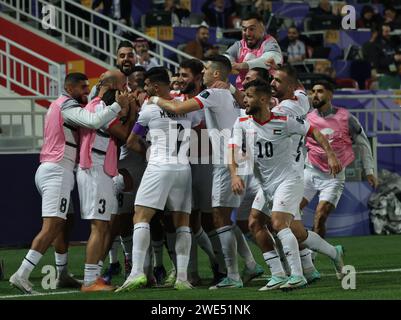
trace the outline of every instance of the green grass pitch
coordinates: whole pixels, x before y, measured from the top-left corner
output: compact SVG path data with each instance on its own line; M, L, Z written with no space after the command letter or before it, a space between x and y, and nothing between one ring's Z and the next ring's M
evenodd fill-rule
M333 238L327 239L333 244L342 244L345 248L345 264L354 266L356 270L356 289L344 290L341 285L341 281L337 280L330 260L322 255L317 255L316 266L322 275L321 280L305 288L288 292L275 291L265 292L257 292L267 281L261 277L252 281L242 289L231 289L211 291L207 289L212 275L207 263L207 256L198 248L199 271L203 281L203 285L193 290L179 292L169 288L147 288L128 293L82 293L73 289L62 289L59 295L56 290L45 290L41 288L42 266L48 264L54 264L53 248L49 250L31 276L31 280L34 285L34 289L45 295L23 295L17 290L9 286L8 279L18 267L27 251L26 249L0 249L0 257L5 263L5 279L0 282L0 301L6 299L75 300L125 300L129 299L138 300L144 299L149 300L224 300L229 299L242 300L256 300L295 299L299 300L314 299L322 299L326 300L341 299L349 300L356 299L394 299L401 300L401 235L393 236L373 236ZM84 246L75 246L70 248L69 261L69 270L78 278L83 278ZM268 271L260 252L254 245L250 244L256 259ZM123 282L123 275L113 277L113 284L120 286ZM171 265L165 252L165 264L167 270ZM120 249L120 261L123 261Z

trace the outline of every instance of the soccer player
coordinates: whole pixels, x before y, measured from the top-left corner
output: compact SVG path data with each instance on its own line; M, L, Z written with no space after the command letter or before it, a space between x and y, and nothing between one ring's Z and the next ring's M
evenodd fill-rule
M243 18L241 23L242 27L242 35L243 39L234 43L231 47L228 48L225 54L230 60L232 63L232 69L238 71L239 74L236 80L236 87L241 90L247 71L257 67L266 68L265 61L272 58L277 65L281 64L283 60L281 50L276 40L272 36L265 34L265 27L263 19L259 14L251 13Z
M214 275L214 283L219 282L224 275L225 271L224 257L222 256L220 243L216 234L212 223L206 223L211 221L212 207L211 201L213 165L210 160L210 152L209 148L202 148L202 133L206 127L204 119L204 110L193 111L202 119L201 125L195 128L197 139L191 139L192 147L199 152L191 157L192 187L192 212L190 218L190 222L193 238L192 237L191 255L189 263L189 279L192 284L196 284L200 280L197 270L197 259L196 248L198 244L205 252L208 256ZM184 60L180 65L179 74L179 80L182 85L181 93L185 95L186 99L193 98L202 92L205 88L202 82L203 78L202 74L204 66L200 60L194 59ZM216 256L214 252L218 252Z
M276 68L273 74L273 79L271 83L272 93L278 104L272 108L272 111L305 119L310 109L309 99L298 81L295 69L289 65ZM332 259L338 277L341 278L342 274L343 261L342 260L343 250L341 246L334 247L328 243L318 235L311 231L306 230L301 219L294 219L290 227L297 239L301 247L300 253L304 274L309 283L314 281L320 279L320 275L314 266L309 248L311 246ZM304 156L303 151L304 137L299 135L292 135L293 146L292 149L296 167L302 176L304 172Z
M331 171L335 174L341 170L341 166L337 160L326 139L315 129L301 119L296 119L284 115L270 112L269 105L271 98L271 90L269 84L256 80L245 85L246 91L245 101L247 117L240 117L236 122L233 129L233 153L234 163L230 167L233 191L238 194L243 192L245 182L238 176L235 158L245 139L247 153L255 160L255 173L262 186L260 192L268 202L272 202L271 216L272 226L283 246L291 271L291 276L287 279L282 266L279 274L273 274L273 276L281 277L284 281L280 281L280 289L290 289L304 286L307 282L303 275L297 240L289 227L295 216L300 213L296 203L302 196L303 191L302 184L303 178L299 171L294 168L294 159L292 155L292 143L291 136L295 134L302 135L311 135L322 144L328 155ZM264 254L264 258L270 264L281 264L280 259L274 249L271 239L258 232L255 237ZM262 227L265 223L265 219L258 214L253 218L259 221Z
M177 257L177 279L174 287L179 290L192 289L191 285L187 280L187 271L191 242L191 237L189 225L189 215L191 211L191 174L188 156L190 130L194 122L190 115L169 113L149 100L148 104L143 105L136 124L126 144L138 152L144 149L141 139L148 130L151 142L149 161L137 193L135 205L132 259L133 263L131 273L123 285L115 291L129 291L147 284L147 278L144 272L144 264L147 250L150 244L150 234L149 223L157 210L162 210L166 207L172 212L177 235L175 249ZM145 78L145 90L150 94L166 99L171 99L169 86L170 80L166 69L162 67L154 67L147 72Z
M312 100L313 112L308 114L307 119L311 124L322 132L329 140L335 153L341 162L343 169L335 178L330 175L326 157L319 146L312 139L307 139L306 144L308 149L305 172L305 191L301 205L301 209L305 207L319 191L319 202L315 212L314 225L314 231L321 236L325 237L326 229L325 223L329 215L337 205L343 191L345 182L345 169L354 159L354 153L351 145L354 143L361 147L363 164L368 182L373 188L377 188L377 180L373 171L373 158L369 142L357 118L351 114L347 109L333 106L331 101L333 97L333 86L329 83L324 81L314 83L311 96Z
M205 119L206 125L212 146L213 175L212 198L212 203L214 223L221 244L228 275L216 285L209 289L232 288L240 288L244 286L239 274L237 258L237 241L246 241L241 233L241 238L237 239L238 233L237 234L232 230L231 213L233 209L239 207L241 199L239 195L234 195L231 189L230 182L230 174L227 164L227 158L228 142L230 138L232 126L239 114L239 107L233 98L229 90L211 88L216 81L228 81L228 76L231 71L231 63L225 56L216 56L208 59L204 68L203 81L208 88L193 98L182 102L174 101L170 101L163 99L156 99L157 104L167 111L181 114L201 109L205 110ZM253 271L256 267L256 262L251 259L245 262L248 270ZM248 257L253 255L249 252Z
M64 228L67 210L70 202L70 194L74 185L74 170L76 163L78 142L77 127L85 127L97 129L116 118L121 110L121 104L125 104L123 97L119 98L118 102L100 112L92 113L82 108L81 104L86 104L89 91L88 77L81 73L70 73L65 77L64 91L60 97L50 105L45 120L44 141L40 157L40 165L35 176L36 185L42 197L42 213L43 221L41 230L32 243L31 247L18 270L9 279L11 285L28 294L33 292L32 285L29 281L29 276L57 235Z
M112 286L104 286L102 279L98 279L101 270L96 271L97 263L103 260L111 245L110 240L116 236L116 229L113 224L109 224L111 217L115 217L117 210L117 200L115 196L114 186L112 178L117 176L117 139L125 141L128 137L136 117L135 112L130 112L128 120L123 124L117 119L96 130L80 128L80 164L77 174L78 189L80 198L82 219L91 220L91 232L87 246L84 283L81 290L85 292L114 290ZM98 95L84 108L91 112L98 112L115 102L118 90L110 90L109 87L116 87L116 84L121 82L122 73L117 70L110 72L109 76L103 78ZM129 107L133 107L131 98Z

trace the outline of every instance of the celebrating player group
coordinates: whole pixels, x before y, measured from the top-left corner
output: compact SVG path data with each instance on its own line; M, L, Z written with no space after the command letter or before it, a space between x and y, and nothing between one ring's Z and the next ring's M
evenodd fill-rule
M180 63L177 81L179 88L172 90L170 73L165 67L154 67L147 70L137 66L135 52L131 42L122 40L117 49L117 67L102 74L98 83L90 90L87 76L78 72L66 75L63 94L49 106L45 122L44 141L35 178L37 188L42 198L42 227L17 271L10 278L11 285L28 294L35 292L29 278L32 271L50 246L54 245L58 288L77 287L83 292L106 291L125 292L148 286L170 286L178 290L196 289L201 281L198 271L197 246L207 254L213 279L209 289L216 290L241 288L267 271L271 275L260 291L301 288L321 277L312 260L314 252L331 258L338 280L343 277L343 248L324 241L326 219L339 202L345 181L345 168L354 160L353 143L361 146L363 163L369 183L375 188L377 182L373 172L372 155L368 141L359 121L345 109L332 105L333 87L328 81L315 82L309 96L300 83L295 70L289 65L284 65L280 49L275 39L265 33L262 20L255 14L242 21L243 39L237 42L223 55L212 56L206 61L191 59ZM72 218L71 194L76 181L78 189L82 219L90 220L91 231L87 242L83 282L76 279L68 272L68 232ZM302 221L302 210L318 192L320 200L316 209L313 231L305 228ZM125 283L112 284L112 277L120 266L114 249L121 244L125 257ZM257 244L267 266L258 265L248 245L248 240ZM168 275L163 265L164 244L174 269ZM238 72L235 86L229 83L229 77L233 70ZM103 263L109 254L110 267L102 273ZM239 257L244 260L245 270L239 271Z

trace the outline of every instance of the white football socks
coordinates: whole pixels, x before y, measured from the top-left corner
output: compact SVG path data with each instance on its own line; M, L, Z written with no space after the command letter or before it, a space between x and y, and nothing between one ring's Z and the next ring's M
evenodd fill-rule
M141 274L144 274L144 266L146 254L150 244L150 228L149 223L140 222L134 225L133 239L132 258L132 268L131 272L130 277L134 277Z
M191 244L191 232L189 226L183 226L176 229L176 234L177 234L175 247L177 262L177 280L187 281L187 274Z
M240 256L245 260L245 264L248 270L254 270L256 266L256 262L253 256L245 237L241 229L236 225L235 224L232 228L233 231L237 241L237 249Z
M300 255L303 272L304 274L306 273L310 273L316 270L316 269L313 263L311 254L312 252L312 251L306 248L300 251Z
M164 242L163 240L157 241L152 240L151 243L153 248L154 256L155 267L158 267L163 266L163 250Z
M109 251L109 260L110 264L119 262L118 261L118 248L120 245L120 240L119 236L114 239L111 247Z
M263 253L263 257L271 272L272 276L286 276L286 274L281 262L280 256L278 254L275 250L274 250L267 252Z
M21 277L25 279L29 279L29 277L34 268L39 262L43 255L37 251L30 249L21 264L21 265L17 271L17 274Z
M299 253L299 249L297 240L290 228L285 228L278 232L277 235L283 245L283 249L289 265L291 269L291 276L301 276L303 275L301 262Z
M130 261L132 260L132 235L131 235L124 237L120 237L121 244L123 248L124 253L126 258Z
M222 247L220 239L217 233L217 230L214 230L208 233L208 234L216 259L218 263L218 268L220 273L225 273L226 271L225 261L222 249Z
M316 251L330 257L331 259L335 259L337 254L335 247L330 244L316 233L308 230L308 236L306 240L301 244L305 245L308 248L314 251Z
M57 277L58 279L63 272L67 272L68 257L68 253L60 254L56 252L55 253L55 260L57 272Z
M216 229L218 235L220 240L225 263L227 268L227 277L237 281L240 280L238 269L237 254L237 243L236 238L232 229L232 225L226 226Z

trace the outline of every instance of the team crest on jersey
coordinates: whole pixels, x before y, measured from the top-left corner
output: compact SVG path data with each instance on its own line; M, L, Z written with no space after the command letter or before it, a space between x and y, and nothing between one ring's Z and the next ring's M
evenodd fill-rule
M204 91L201 93L200 92L200 97L205 98L203 99L207 99L210 95L210 93L206 90Z
M276 135L281 135L282 131L281 129L273 129L273 134Z

